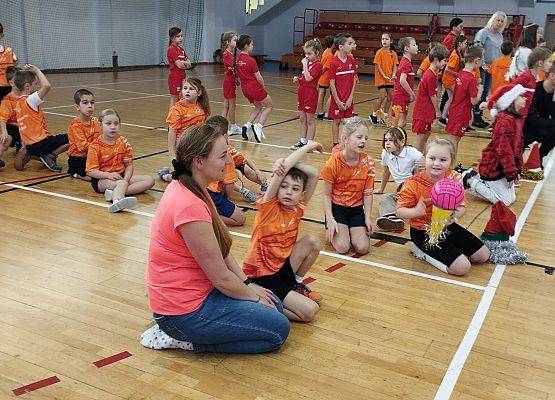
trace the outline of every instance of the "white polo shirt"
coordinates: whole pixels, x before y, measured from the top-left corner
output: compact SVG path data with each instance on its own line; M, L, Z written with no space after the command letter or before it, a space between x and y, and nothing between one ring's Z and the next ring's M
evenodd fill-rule
M382 155L381 164L388 167L391 174L397 184L401 184L407 179L411 177L415 168L415 162L423 157L423 154L415 148L411 146L405 146L398 155L395 155L382 150Z

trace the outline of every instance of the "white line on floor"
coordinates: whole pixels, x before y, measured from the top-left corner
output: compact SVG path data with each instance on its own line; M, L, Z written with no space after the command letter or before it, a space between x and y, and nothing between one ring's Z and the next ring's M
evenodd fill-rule
M506 268L506 265L496 265L496 266L469 326L462 340L459 345L433 400L449 400L467 359L477 338L486 317ZM545 169L545 178L536 185L517 221L513 241L516 243L523 227L531 211L555 162L555 153L552 153Z
M419 277L441 282L478 290L485 290L484 286L475 285L470 283L418 272L410 270L378 263L366 260L355 258L326 251L320 251L320 254L331 257L344 260L351 262L375 267L391 271ZM0 185L4 185L9 187L31 192L50 196L73 201L105 208L109 208L110 204L106 202L100 202L84 199L77 197L25 186L0 182ZM131 209L123 210L129 213L151 218L155 217L153 213ZM230 231L233 236L250 239L250 235L238 232Z

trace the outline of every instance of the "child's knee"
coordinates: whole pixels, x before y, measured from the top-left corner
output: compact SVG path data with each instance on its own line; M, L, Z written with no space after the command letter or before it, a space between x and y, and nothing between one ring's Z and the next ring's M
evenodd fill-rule
M155 181L153 177L151 176L145 176L144 183L145 181L145 186L147 186L147 190L148 189L152 188L155 184Z
M349 252L351 245L350 247L350 242L347 240L335 240L332 244L334 248L338 253L343 254Z
M489 249L484 245L476 252L471 256L471 260L472 262L481 263L487 263L489 259L491 253Z
M322 247L322 244L320 240L316 236L312 235L308 235L303 239L306 241L307 245L311 251L320 251Z
M319 307L317 303L309 299L307 299L306 304L303 305L302 309L298 315L302 320L304 322L311 322L315 317L319 310Z
M359 254L363 254L363 255L368 253L369 246L369 242L368 240L364 240L360 239L362 240L358 240L353 243L352 243L354 251Z
M231 217L235 222L238 225L242 225L245 223L246 217L245 213L236 207L235 211Z
M464 275L470 270L471 266L470 262L466 256L462 255L461 254L448 268L448 273L452 275L457 275L459 276Z

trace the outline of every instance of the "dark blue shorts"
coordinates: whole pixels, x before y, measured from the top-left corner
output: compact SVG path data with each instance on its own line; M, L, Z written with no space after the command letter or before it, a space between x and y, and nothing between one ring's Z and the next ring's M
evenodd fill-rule
M49 135L44 139L38 142L26 146L27 150L31 155L39 157L48 154L62 146L68 143L68 134L59 134L54 136Z
M212 199L216 207L218 214L228 218L232 215L235 210L235 204L229 200L226 196L224 191L218 193L207 190Z

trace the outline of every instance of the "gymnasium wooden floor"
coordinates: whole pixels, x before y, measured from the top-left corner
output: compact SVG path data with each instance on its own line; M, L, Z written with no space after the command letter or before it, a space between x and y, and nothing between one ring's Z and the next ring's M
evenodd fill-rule
M555 400L555 279L538 266L526 265L510 266L476 265L466 277L449 277L411 256L407 231L373 239L370 254L360 258L336 255L327 245L309 275L316 280L310 286L325 296L315 322L308 324L293 324L290 337L281 351L262 355L194 354L177 350L154 351L141 348L138 337L151 323L144 280L149 240L149 224L166 184L158 180L154 189L139 197L139 204L133 211L109 215L103 197L93 192L88 183L48 172L39 162L31 161L23 172L14 171L12 150L4 157L7 167L0 171L0 250L0 398L14 398L12 390L56 375L60 382L23 395L29 399L429 399L489 400L510 399ZM54 87L44 106L51 132L64 131L75 111L71 99L76 88L87 87L96 94L96 115L104 108L113 107L122 115L123 133L133 145L136 171L154 175L158 168L168 164L165 121L169 98L166 94L166 69L159 68L133 72L47 75ZM554 266L555 217L551 207L555 199L555 178L549 174L544 183L523 182L513 209L519 216L518 243L534 264ZM275 103L263 145L234 139L232 143L268 172L275 159L290 154L289 146L297 140L296 90L291 80L293 72L274 72L262 72ZM191 73L200 77L209 91L213 114L221 112L221 66L199 66ZM311 232L325 240L320 187L306 211L300 234ZM467 212L461 223L480 235L489 216L489 205L468 195ZM477 162L489 136L485 131L462 139L459 161L466 166ZM246 225L234 229L233 254L242 261L256 212L248 208ZM367 77L362 77L355 97L357 113L366 116L377 93ZM368 151L379 161L383 128L373 129ZM331 124L319 120L316 138L330 149ZM99 369L92 362L126 351L132 356ZM238 120L242 124L251 108L239 93ZM307 161L320 168L330 155L310 154ZM65 171L66 156L60 158Z

